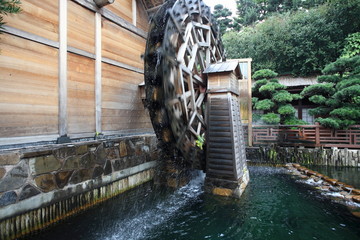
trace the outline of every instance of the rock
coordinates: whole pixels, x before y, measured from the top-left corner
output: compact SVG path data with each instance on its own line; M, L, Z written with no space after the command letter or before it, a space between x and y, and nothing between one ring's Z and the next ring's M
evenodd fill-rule
M106 161L106 153L102 144L97 148L97 149L95 153L95 162L100 165L104 165Z
M353 195L352 200L355 202L360 203L360 196L358 195L354 196Z
M89 153L81 157L79 162L80 168L93 168L95 165L95 158Z
M309 172L308 170L306 174L309 176L317 175L315 174L317 173L311 170L309 170Z
M65 147L55 150L54 153L55 157L59 159L65 159L71 156L77 155L76 154L76 148L73 146L69 147Z
M221 188L214 188L212 191L213 194L216 195L228 197L232 196L233 192L231 189Z
M57 159L52 155L48 155L48 156L35 157L35 158L30 159L30 166L32 174L33 175L37 175L45 173L48 173L60 169L61 165L60 161Z
M125 141L121 141L119 145L120 155L120 157L124 157L127 156L127 149Z
M7 171L3 168L0 168L0 179L1 179L5 176L6 172Z
M77 155L82 155L87 153L88 152L88 148L87 145L79 145L81 146L76 146L76 151L75 151Z
M360 218L360 212L351 212L353 216L354 216L358 218Z
M19 163L20 159L20 153L16 152L11 152L13 153L0 154L0 165L15 165Z
M6 206L12 204L16 202L17 196L16 192L12 191L8 191L10 192L6 192L1 195L0 196L0 207Z
M38 187L44 192L48 192L53 190L56 189L56 182L53 174L50 173L46 174L40 175L34 178L35 182L37 186Z
M24 187L23 188L19 195L19 201L29 198L36 195L40 194L41 192L33 186L29 184Z
M321 186L320 189L325 191L329 191L330 187L328 186Z
M62 169L65 170L74 170L79 168L80 162L79 164L80 160L80 157L78 156L72 156L67 159L66 160L64 165Z
M338 180L336 179L325 178L324 180L332 185L335 185Z
M295 163L291 165L296 168L302 167L300 166L302 165L298 164Z
M93 174L93 169L80 169L82 170L78 170L73 173L69 181L70 183L75 184L91 179Z
M92 177L93 179L96 178L100 177L103 173L104 171L102 167L101 166L97 166L96 168L95 166Z
M60 171L55 174L55 180L58 187L58 188L62 188L68 184L69 179L71 176L73 172L74 171Z
M112 161L113 165L114 171L119 171L123 169L125 169L125 159L119 159L121 160L116 160Z
M113 147L105 149L106 154L106 158L109 160L118 159L120 156L119 151L117 147Z
M342 186L342 189L349 192L353 190L355 188L353 186L345 184L345 185Z
M111 161L107 161L104 168L104 175L108 175L112 173L112 170Z
M360 189L353 189L352 192L352 194L359 195L360 195Z
M13 190L22 187L25 183L28 177L29 168L26 162L27 161L21 161L18 165L8 172L5 177L1 180L0 181L0 192L3 192Z

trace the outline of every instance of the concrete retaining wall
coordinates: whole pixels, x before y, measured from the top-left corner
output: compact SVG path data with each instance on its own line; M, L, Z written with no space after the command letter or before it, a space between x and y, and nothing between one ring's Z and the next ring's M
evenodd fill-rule
M43 146L9 150L0 152L0 239L13 239L44 227L98 203L145 182L151 180L154 176L154 169L157 163L158 155L156 136L152 135L143 135L113 139L101 140L82 143Z
M322 148L314 148L292 147L280 147L276 145L271 145L273 146L247 148L247 159L253 162L258 163L285 164L283 163L298 163L304 165L313 165L336 166L360 167L360 150L354 149L344 149L332 148L328 149Z

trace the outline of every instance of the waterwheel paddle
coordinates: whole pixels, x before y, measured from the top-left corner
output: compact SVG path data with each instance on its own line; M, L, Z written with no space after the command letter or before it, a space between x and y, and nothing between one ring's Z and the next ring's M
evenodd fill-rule
M211 64L224 61L224 53L219 30L211 15L210 8L201 0L170 0L163 5L152 18L145 54L145 80L146 102L155 132L163 149L168 150L178 149L186 160L195 168L204 169L204 148L201 142L206 132L205 107L207 84L207 77L203 72Z

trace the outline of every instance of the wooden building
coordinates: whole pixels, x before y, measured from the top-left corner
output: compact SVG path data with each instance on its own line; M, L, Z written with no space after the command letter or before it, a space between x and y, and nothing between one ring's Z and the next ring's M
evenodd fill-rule
M140 133L153 131L149 117L142 104L138 85L143 81L144 65L141 57L145 50L148 25L148 14L164 1L120 0L113 1L73 0L22 0L20 14L4 16L5 26L0 38L0 145L6 145L44 141L56 141L63 135L72 139L93 137L100 133L105 135L116 134ZM114 2L100 8L95 2Z

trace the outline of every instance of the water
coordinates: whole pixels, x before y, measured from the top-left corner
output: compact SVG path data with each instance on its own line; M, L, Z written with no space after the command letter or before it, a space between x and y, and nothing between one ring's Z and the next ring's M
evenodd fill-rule
M32 239L102 239L106 240L139 239L183 240L218 239L264 239L268 240L295 239L324 239L328 240L345 239L360 239L360 219L353 217L345 207L329 201L307 186L296 181L286 174L284 169L267 167L249 167L251 180L241 199L237 200L214 196L204 193L202 189L202 177L197 177L190 185L175 191L162 189L149 184L116 198L71 219L66 221Z
M353 186L360 189L360 168L352 167L345 167L325 166L308 166L308 168L328 176L332 178L338 179L340 181Z

